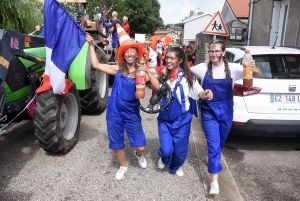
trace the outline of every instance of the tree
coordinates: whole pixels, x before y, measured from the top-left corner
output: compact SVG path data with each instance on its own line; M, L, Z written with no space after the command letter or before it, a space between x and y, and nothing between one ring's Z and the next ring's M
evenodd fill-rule
M18 32L27 34L32 32L35 28L35 26L39 24L43 24L43 5L36 0L1 0L0 3L0 29L8 29L18 31Z
M160 16L160 5L158 0L137 0L133 1L127 0L100 0L102 1L96 0L89 0L86 8L86 12L92 21L94 15L100 13L101 8L105 7L108 9L108 13L107 18L110 19L113 17L111 15L113 11L118 11L118 18L122 21L123 16L127 16L129 18L129 22L131 29L131 37L134 37L135 32L136 33L153 34L157 28L162 26L163 22ZM62 5L71 13L76 13L76 4L68 4L66 3ZM82 4L80 7L83 12L84 10Z

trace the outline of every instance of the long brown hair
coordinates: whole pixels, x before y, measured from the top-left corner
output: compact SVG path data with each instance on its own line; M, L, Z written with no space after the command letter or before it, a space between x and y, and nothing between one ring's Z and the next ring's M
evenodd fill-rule
M225 54L222 58L225 66L225 71L224 69L227 78L228 80L229 82L231 78L231 74L230 69L228 63L228 61ZM225 50L225 43L222 41L213 41L209 44L209 48L212 44L217 44L221 45L221 49L223 53ZM212 69L212 61L210 60L208 64L208 73L212 78L213 82L214 81Z
M173 52L177 58L178 60L182 60L182 64L181 62L180 67L182 69L183 73L183 75L187 80L189 88L191 88L193 87L193 83L195 79L195 78L194 74L193 74L188 66L187 59L186 61L186 56L184 52L181 48L177 47L171 47L167 49L166 54L166 56L169 52ZM167 70L167 73L165 79L169 80L169 70Z

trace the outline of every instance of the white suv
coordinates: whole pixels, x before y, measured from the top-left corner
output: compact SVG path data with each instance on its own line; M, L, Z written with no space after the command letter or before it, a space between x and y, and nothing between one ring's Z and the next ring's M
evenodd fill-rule
M226 56L230 62L240 63L244 54L244 49L249 49L252 56L256 63L256 66L261 69L262 75L253 79L253 88L242 87L243 80L236 81L234 89L234 110L233 125L230 133L243 135L278 136L289 134L300 134L300 50L296 48L278 47L273 48L265 46L245 46L241 47L230 47L226 48Z

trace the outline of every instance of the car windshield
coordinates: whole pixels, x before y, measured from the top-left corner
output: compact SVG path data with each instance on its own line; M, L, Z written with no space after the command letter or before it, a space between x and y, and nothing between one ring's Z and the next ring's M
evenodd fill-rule
M300 55L253 55L253 59L255 60L256 64L257 67L261 69L262 75L256 78L271 79L299 79L300 77Z

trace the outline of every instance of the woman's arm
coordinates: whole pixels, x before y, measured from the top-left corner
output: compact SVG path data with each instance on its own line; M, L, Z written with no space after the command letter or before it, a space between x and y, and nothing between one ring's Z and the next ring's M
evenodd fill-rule
M211 90L209 89L203 90L203 89L200 84L199 84L197 80L195 80L193 85L193 89L194 93L192 94L195 94L200 98L204 100L208 100L206 99L210 100L213 99L213 94Z
M86 36L86 40L89 44L90 54L91 61L93 68L99 70L103 72L111 75L115 75L118 71L119 70L119 66L115 65L112 65L99 63L97 56L95 52L95 46L93 42L93 38L89 35Z

